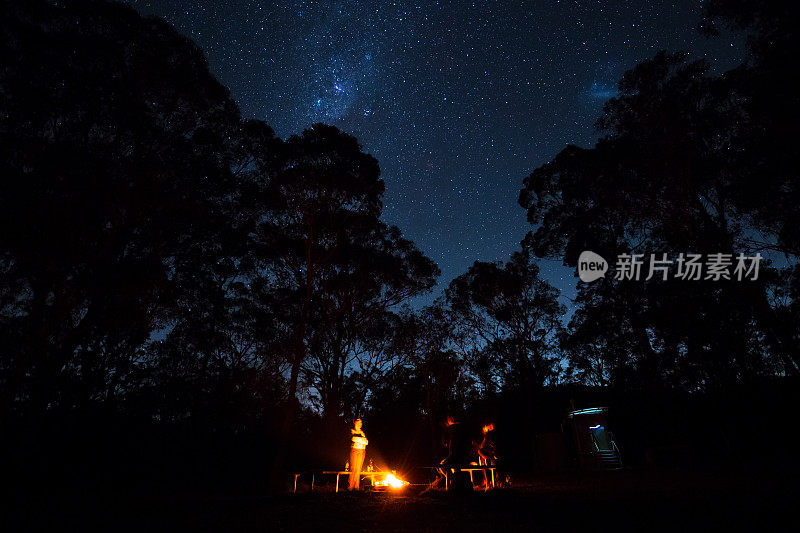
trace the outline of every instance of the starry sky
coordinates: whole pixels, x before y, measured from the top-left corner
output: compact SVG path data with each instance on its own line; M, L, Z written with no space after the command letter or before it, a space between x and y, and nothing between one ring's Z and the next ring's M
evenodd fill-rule
M383 220L396 225L441 267L443 273L436 291L416 303L428 303L475 261L506 261L530 228L523 209L516 203L523 178L570 143L588 147L598 138L594 125L605 101L615 95L618 80L627 69L663 49L705 57L718 73L732 67L743 58L743 40L727 36L709 40L696 32L702 8L702 0L651 0L422 1L293 0L269 2L252 1L127 0L140 14L161 16L205 50L212 72L229 88L244 117L265 120L283 139L317 122L329 123L357 137L366 151L378 159L386 186ZM574 294L577 277L557 260L541 260L542 275L561 290L566 304Z

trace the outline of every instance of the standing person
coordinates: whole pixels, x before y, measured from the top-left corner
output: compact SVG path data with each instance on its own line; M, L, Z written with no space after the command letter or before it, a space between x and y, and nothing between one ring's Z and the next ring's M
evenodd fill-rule
M354 421L354 426L351 430L350 474L349 475L349 490L358 490L360 482L360 475L365 455L365 449L368 444L368 441L362 429L362 420L359 418Z

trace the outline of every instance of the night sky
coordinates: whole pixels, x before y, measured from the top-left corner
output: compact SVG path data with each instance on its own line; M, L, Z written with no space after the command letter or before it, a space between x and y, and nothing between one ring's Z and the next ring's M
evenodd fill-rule
M614 95L618 79L628 69L664 48L706 58L718 72L731 67L742 57L742 41L724 37L709 40L696 32L703 3L697 0L659 1L484 1L464 2L308 1L264 2L237 0L227 2L129 0L141 14L162 16L206 51L212 72L228 87L245 117L263 119L284 139L316 122L330 123L357 137L366 151L378 159L386 185L384 220L401 228L444 272L430 300L476 260L506 261L530 228L516 202L523 177L555 156L568 143L589 147L598 136L593 127L605 101ZM542 260L544 276L571 297L577 278L557 260Z

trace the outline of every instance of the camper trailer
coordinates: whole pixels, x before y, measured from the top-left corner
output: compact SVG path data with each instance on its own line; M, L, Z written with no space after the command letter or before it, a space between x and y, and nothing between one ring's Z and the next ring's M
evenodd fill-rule
M589 470L614 470L622 468L622 457L612 434L608 428L607 419L608 407L593 407L569 411L567 415L564 426L565 437L571 449L571 454L578 468Z

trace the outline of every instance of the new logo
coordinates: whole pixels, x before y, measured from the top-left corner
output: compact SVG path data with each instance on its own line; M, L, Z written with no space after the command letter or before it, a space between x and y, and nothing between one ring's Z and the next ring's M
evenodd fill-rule
M582 282L591 282L603 277L608 270L608 263L602 256L590 251L583 251L580 255L578 261L578 275Z

